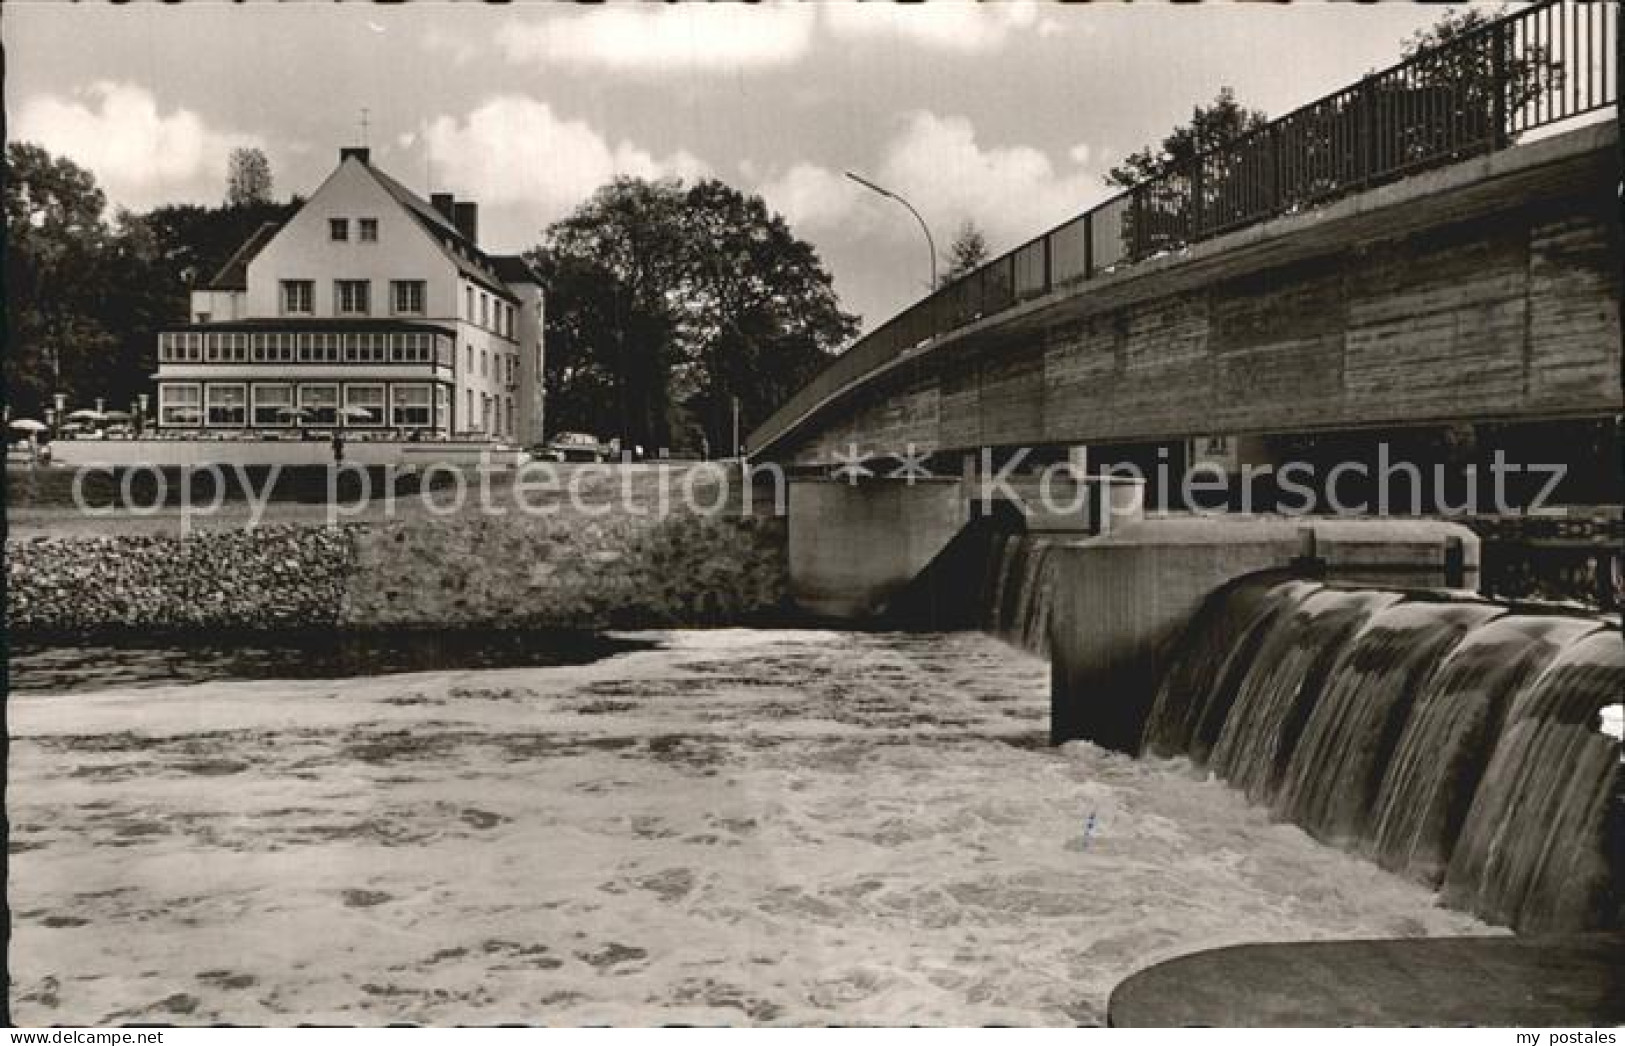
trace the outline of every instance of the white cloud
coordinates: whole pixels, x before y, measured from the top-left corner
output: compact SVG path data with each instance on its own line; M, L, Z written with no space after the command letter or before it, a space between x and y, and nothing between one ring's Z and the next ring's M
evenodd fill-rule
M722 70L779 66L798 60L810 47L816 11L812 4L777 4L746 8L728 4L642 4L580 9L532 23L510 25L499 31L498 44L513 62L550 62L575 66L595 66L625 71Z
M773 3L749 6L723 3L642 4L579 9L499 29L496 42L508 60L518 63L540 62L632 72L734 70L782 67L806 58L819 33L842 42L902 43L942 52L981 54L998 48L1019 33L1048 37L1062 30L1062 23L1035 0L1007 0L979 3L951 0L905 5L876 1L861 3ZM473 56L469 43L435 35L425 40L427 46L465 62Z
M691 180L708 172L707 164L684 150L661 158L626 140L615 144L586 122L558 117L548 105L526 96L506 95L489 99L461 120L442 116L423 127L417 136L431 147L437 184L487 205L519 207L540 226L565 215L600 186L620 174L651 178L673 175Z
M888 147L875 180L910 199L940 235L948 235L962 221L969 219L983 229L996 253L1088 209L1108 195L1098 169L1087 164L1088 155L1071 149L1068 163L1057 165L1045 151L1026 145L982 146L970 121L960 117L941 117L929 112L912 113L902 133Z
M758 190L771 209L780 212L795 231L832 229L844 223L851 214L855 195L862 191L841 174L813 164L801 163L793 166L777 177L762 183Z
M937 50L964 53L983 53L1003 45L1014 33L1035 32L1048 36L1060 26L1032 0L1011 0L995 3L975 3L939 0L930 3L903 5L888 3L832 3L822 7L826 25L835 37L848 40L880 39L906 42Z
M255 137L208 127L199 115L183 107L162 114L152 93L142 87L102 81L87 87L72 98L40 94L24 100L17 110L12 130L13 139L35 141L91 170L111 201L138 211L173 202L213 202L224 198L229 153L235 147L261 144Z
M877 165L866 173L872 180L911 201L943 244L963 220L971 220L988 235L990 249L1000 252L1086 210L1110 194L1101 181L1104 151L1081 144L1070 149L1061 163L1040 149L1024 145L983 146L968 119L918 112L909 116L901 132L886 146ZM798 229L813 233L841 230L851 238L873 232L897 241L918 236L916 226L901 210L844 178L842 172L803 162L758 183L760 193Z

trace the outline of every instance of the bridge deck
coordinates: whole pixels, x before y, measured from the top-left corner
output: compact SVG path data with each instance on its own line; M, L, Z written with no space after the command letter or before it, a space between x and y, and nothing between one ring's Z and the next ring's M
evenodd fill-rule
M1592 1027L1625 1024L1625 932L1550 937L1484 937L1321 942L1245 945L1196 953L1152 966L1126 979L1111 995L1108 1022L1117 1027L1469 1026Z

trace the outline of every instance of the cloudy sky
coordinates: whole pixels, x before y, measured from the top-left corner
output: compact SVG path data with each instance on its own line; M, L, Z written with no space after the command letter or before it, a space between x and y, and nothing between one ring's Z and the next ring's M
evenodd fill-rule
M919 296L928 281L924 243L907 212L841 178L851 168L912 199L943 246L963 219L978 222L999 253L1105 198L1101 176L1120 156L1154 139L1226 84L1251 106L1280 114L1398 57L1401 41L1442 12L1408 4L1236 3L1191 7L940 2L906 9L875 4L576 7L521 3L503 7L458 3L112 7L38 2L6 5L0 26L7 53L6 100L13 138L40 142L92 169L114 203L138 209L164 202L217 202L223 194L226 155L237 144L259 145L270 157L279 195L313 190L334 163L338 147L359 142L364 107L375 162L418 191L451 191L481 202L481 237L492 250L520 250L613 174L715 176L761 195L820 250L847 305L874 326Z

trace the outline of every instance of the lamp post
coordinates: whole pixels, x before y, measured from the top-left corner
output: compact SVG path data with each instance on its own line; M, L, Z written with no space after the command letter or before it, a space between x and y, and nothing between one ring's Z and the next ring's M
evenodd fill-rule
M908 201L901 196L874 183L849 170L844 172L847 178L882 196L892 199L908 209L918 222L926 238L930 259L930 289L935 290L938 282L937 273L937 255L929 228L921 215Z

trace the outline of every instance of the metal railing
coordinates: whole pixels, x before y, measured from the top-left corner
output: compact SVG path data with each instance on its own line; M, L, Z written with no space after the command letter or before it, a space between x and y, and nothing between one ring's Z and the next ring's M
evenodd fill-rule
M1432 168L1508 147L1522 134L1615 104L1618 88L1614 52L1619 16L1614 0L1541 0L1317 100L1114 197L934 292L854 343L787 401L750 436L752 454L778 440L831 398L877 369L925 347L936 338L1039 297L1213 237Z

